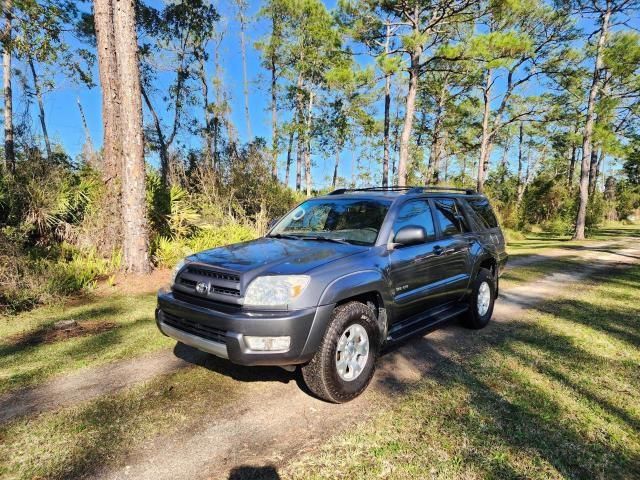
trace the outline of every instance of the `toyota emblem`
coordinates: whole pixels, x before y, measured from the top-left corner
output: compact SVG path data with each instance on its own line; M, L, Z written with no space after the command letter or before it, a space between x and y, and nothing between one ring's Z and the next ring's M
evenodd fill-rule
M203 294L207 292L208 290L208 286L206 283L202 282L198 282L195 288L196 290L199 294Z

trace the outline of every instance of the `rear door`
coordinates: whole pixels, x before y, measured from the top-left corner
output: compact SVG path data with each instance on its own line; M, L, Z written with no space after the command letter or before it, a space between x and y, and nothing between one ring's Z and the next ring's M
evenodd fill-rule
M403 319L424 312L431 304L431 288L441 280L441 271L436 268L437 254L433 252L436 245L436 231L428 199L415 199L409 201L400 207L393 226L393 237L402 228L406 226L420 226L424 228L427 234L427 241L423 244L396 247L390 253L389 259L390 265L390 275L394 296L394 301L396 312L395 318Z
M433 268L437 269L437 276L441 279L437 287L432 294L432 302L445 303L457 300L464 295L469 280L470 264L469 253L471 241L468 235L469 228L454 198L433 198L431 202L437 233L437 241L434 246L434 251L437 255Z

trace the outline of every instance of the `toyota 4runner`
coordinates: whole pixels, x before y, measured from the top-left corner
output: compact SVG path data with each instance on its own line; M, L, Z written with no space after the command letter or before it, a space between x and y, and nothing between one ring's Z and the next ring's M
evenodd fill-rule
M318 397L337 403L353 399L365 389L374 373L376 359L383 348L424 332L457 316L471 328L480 329L489 323L498 291L498 279L507 259L503 235L487 198L470 190L427 187L391 187L385 188L343 189L303 202L279 220L263 238L204 251L185 258L175 269L170 288L159 292L156 319L159 330L178 341L242 365L277 365L293 371L299 365L306 385Z

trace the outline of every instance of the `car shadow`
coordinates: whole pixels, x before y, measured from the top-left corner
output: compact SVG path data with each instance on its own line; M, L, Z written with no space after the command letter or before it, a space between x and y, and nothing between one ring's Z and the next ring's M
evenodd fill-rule
M186 362L229 377L242 382L275 382L288 383L292 381L296 381L296 373L287 371L282 368L273 366L244 366L234 364L225 359L220 358L187 345L181 343L177 343L173 351L175 356Z
M244 466L235 467L229 472L228 480L278 480L281 478L274 466L269 465L260 467L256 466Z

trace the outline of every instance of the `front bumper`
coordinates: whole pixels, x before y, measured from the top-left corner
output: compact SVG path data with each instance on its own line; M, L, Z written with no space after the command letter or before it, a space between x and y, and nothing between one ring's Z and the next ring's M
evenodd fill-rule
M318 333L327 322L333 309L332 305L293 311L269 311L245 310L241 308L220 310L192 303L176 298L172 292L161 291L158 295L158 306L156 310L156 323L162 333L182 343L242 365L293 365L307 362L311 359L317 347ZM249 348L244 339L245 335L256 336L289 336L291 340L289 349L285 351L254 351Z

